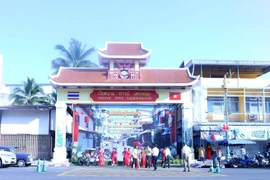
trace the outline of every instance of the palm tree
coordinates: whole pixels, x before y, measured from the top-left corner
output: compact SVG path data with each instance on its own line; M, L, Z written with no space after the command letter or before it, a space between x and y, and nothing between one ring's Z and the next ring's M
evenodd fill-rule
M48 97L45 95L43 90L40 85L35 82L34 78L30 79L28 77L26 82L25 80L22 84L22 87L18 87L13 90L12 94L9 95L9 100L13 100L12 105L48 105L49 103Z
M86 59L91 53L95 51L95 48L93 47L89 49L86 50L86 45L82 46L81 42L78 41L72 38L69 44L70 45L68 50L62 45L57 45L56 44L55 49L60 51L64 58L60 57L53 60L52 61L51 66L54 71L54 74L58 74L56 73L58 72L60 67L98 67L98 65L94 63L90 60L86 60Z
M57 94L54 90L52 93L47 95L48 100L48 104L54 105L56 103L57 99Z

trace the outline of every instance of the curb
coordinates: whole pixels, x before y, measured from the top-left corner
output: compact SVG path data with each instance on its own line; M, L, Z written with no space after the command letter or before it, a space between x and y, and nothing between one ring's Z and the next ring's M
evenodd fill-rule
M70 167L70 164L49 164L48 167Z
M70 167L71 163L54 163L56 164L52 163L46 163L47 167ZM31 167L37 167L37 164L31 164ZM39 165L42 167L43 167L43 164Z

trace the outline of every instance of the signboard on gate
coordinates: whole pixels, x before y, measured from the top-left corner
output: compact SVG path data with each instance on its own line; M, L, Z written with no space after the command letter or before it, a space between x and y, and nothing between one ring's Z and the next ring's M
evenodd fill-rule
M157 94L155 90L95 90L90 94L90 98L95 102L154 102L158 99L159 95L160 94Z

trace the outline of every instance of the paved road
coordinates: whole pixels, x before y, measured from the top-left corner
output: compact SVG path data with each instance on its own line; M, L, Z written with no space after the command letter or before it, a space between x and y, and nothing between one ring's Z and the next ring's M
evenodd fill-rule
M35 167L22 168L14 167L4 168L0 169L0 180L26 180L30 179L41 180L66 180L77 179L106 180L106 179L115 180L121 179L122 180L148 179L159 180L164 180L164 178L172 180L190 178L188 179L209 180L213 179L224 180L266 180L270 179L270 168L260 169L221 169L221 173L210 173L207 168L196 168L191 169L191 172L182 172L183 168L174 168L166 169L160 168L155 171L152 169L147 169L143 168L139 169L135 169L120 167L48 167L48 172L37 173Z
M154 169L139 168L141 169L132 169L128 167L125 168L121 167L93 167L89 168L76 168L65 172L60 174L59 176L78 176L99 177L139 177L149 179L147 178L166 177L211 177L216 176L214 177L226 176L223 174L213 173L209 173L208 171L200 169L192 169L191 172L182 172L182 169L178 168L169 168L171 169L165 168L160 168L155 171L152 170Z

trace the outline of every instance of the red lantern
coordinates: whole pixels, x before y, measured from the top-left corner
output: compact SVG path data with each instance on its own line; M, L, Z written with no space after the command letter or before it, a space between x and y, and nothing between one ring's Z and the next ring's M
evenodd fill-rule
M87 116L85 116L85 123L89 123L89 117Z
M82 109L81 114L84 114L84 111Z
M171 116L171 117L175 117L173 116L175 115L172 111Z
M169 113L169 111L165 111L165 114L168 115Z
M91 117L92 114L92 111L90 109L89 113Z
M79 112L75 112L75 116L79 116Z
M216 138L214 134L211 134L210 138L213 140L216 140Z
M228 125L224 124L223 125L223 130L226 131L229 129Z

